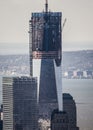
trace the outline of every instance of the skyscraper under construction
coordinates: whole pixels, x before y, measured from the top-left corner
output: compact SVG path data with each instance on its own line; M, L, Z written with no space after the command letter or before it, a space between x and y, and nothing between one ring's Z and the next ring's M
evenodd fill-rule
M40 113L44 113L46 117L47 116L50 114L48 113L52 111L52 108L58 107L60 111L61 110L63 109L62 100L62 69L62 48L61 29L61 23L62 13L60 12L52 12L48 11L48 4L47 0L46 0L45 9L45 11L43 12L37 13L39 12L33 13L32 14L31 19L29 22L29 33L30 45L29 43L30 49L30 75L34 77L38 77L38 91L37 95L38 99L37 99L40 106L41 106ZM45 110L44 108L45 105ZM47 112L44 112L45 111Z
M62 52L61 25L62 13L60 12L52 12L48 11L48 4L47 0L46 0L45 9L45 11L40 13L32 13L31 19L29 22L29 30L30 62L30 76L28 77L4 77L3 80L3 116L3 129L6 130L49 130L50 128L50 123L51 125L51 130L79 130L76 126L76 107L72 97L67 94L66 93L65 98L61 98L65 96L62 93ZM74 113L73 114L72 108L74 109ZM63 103L64 105L64 110L63 109ZM65 112L63 111L65 110L67 111Z

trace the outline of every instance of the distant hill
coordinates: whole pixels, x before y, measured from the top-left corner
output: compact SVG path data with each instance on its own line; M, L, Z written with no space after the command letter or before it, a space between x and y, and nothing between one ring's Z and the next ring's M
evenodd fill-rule
M67 52L63 52L63 71L76 70L89 70L93 71L93 50L87 50L85 51L79 51ZM9 74L29 74L29 55L0 55L0 72L1 76L3 73L4 75Z
M77 69L82 70L89 70L93 71L93 50L88 50L86 51L79 51L67 52L63 52L63 70L73 70Z

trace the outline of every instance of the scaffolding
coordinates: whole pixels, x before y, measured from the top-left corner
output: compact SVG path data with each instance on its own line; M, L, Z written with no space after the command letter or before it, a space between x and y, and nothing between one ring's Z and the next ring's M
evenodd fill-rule
M61 19L62 15L61 12L55 12L57 13L51 12L42 12L40 13L32 13L32 16L30 21L29 22L29 27L30 31L29 29L30 37L30 54L32 54L32 58L39 59L44 58L48 58L53 59L54 57L54 59L59 57L59 53L61 58L61 51L60 53L61 49Z

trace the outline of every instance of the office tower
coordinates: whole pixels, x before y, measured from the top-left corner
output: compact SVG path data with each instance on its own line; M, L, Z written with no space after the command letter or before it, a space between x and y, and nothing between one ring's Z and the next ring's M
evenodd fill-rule
M37 130L37 125L38 115L37 96L37 78L25 77L4 77L3 80L3 130Z
M52 113L51 118L51 130L69 130L68 127L69 129L69 125L68 114L64 111L54 110Z
M1 105L0 112L0 130L3 130L3 120L2 116L3 110L3 105Z
M69 130L79 130L79 128L77 126L77 118L76 105L75 101L74 101L72 96L68 93L63 93L63 110L67 112L69 121Z
M3 122L4 121L0 120L0 130L3 130Z
M0 114L0 120L3 120L3 105L1 103Z
M61 23L62 13L60 12L52 12L48 11L48 4L47 0L46 0L45 9L45 11L44 12L40 12L32 13L31 19L29 22L29 34L30 58L30 75L38 78L38 100L40 107L41 105L40 111L43 111L39 113L44 113L45 109L46 109L45 115L46 115L50 114L47 112L52 111L52 107L54 110L54 107L59 108L60 110L64 109L62 107L62 84L62 54L61 35ZM51 112L50 113L51 115Z
M77 126L77 122L76 119L77 121L76 117L77 119L76 111L76 106L75 101L74 101L72 96L70 94L66 93L64 93L63 96L63 110L65 111L60 111L57 109L52 112L51 117L51 130L79 130L79 128Z

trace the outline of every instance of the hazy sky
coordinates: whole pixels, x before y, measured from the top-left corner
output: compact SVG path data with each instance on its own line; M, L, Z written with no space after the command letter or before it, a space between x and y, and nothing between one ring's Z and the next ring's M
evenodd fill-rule
M31 12L42 11L43 11L45 2L45 0L0 0L0 52L2 53L6 52L10 49L11 51L9 52L13 52L16 53L16 49L19 53L24 52L28 52L29 34L28 36L29 23L28 23L31 16ZM88 49L93 49L93 0L49 0L49 9L52 11L59 11L63 12L63 22L66 17L67 19L67 21L63 31L63 50L69 50Z

